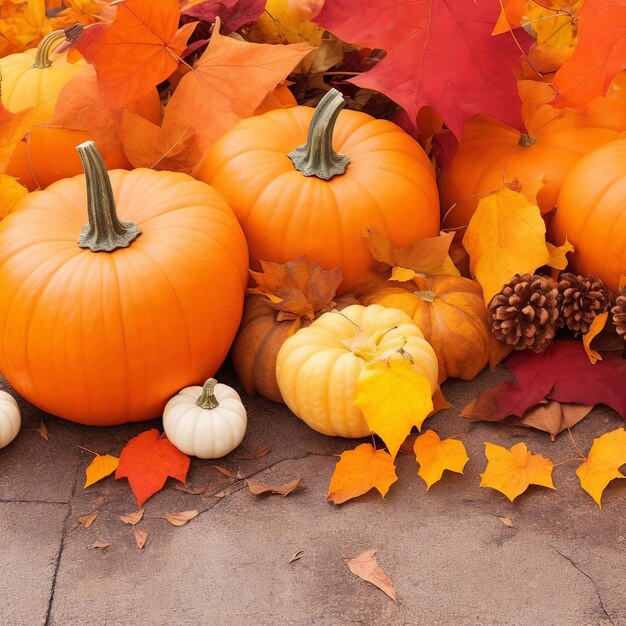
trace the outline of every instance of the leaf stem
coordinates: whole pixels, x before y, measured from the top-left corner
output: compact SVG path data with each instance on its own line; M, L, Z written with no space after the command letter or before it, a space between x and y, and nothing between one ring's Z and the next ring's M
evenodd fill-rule
M572 443L574 447L584 461L587 461L588 459L581 450L577 444L573 436L569 427L567 427L567 430Z
M101 454L88 448L83 446L79 444L76 444L78 448L88 452L97 456L101 456Z

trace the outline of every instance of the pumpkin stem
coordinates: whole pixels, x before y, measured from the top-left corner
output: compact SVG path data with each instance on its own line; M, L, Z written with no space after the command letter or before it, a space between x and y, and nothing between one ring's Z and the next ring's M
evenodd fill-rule
M197 406L209 410L215 409L220 405L214 394L215 387L218 381L214 378L210 378L204 383L202 393L196 402Z
M528 133L522 133L518 142L518 145L522 147L528 147L536 143L536 138L530 134Z
M87 199L88 223L82 228L78 243L80 248L88 248L94 252L111 252L119 248L128 247L141 233L140 229L132 222L120 221L117 215L112 188L105 163L94 142L88 141L76 146L85 173L87 192Z
M433 291L429 290L422 290L418 291L415 291L414 294L421 299L425 301L431 303L435 301L436 295Z
M50 67L53 64L49 57L53 50L59 45L61 41L66 39L66 34L64 30L58 30L50 33L41 41L37 49L35 60L31 67L39 69Z
M344 174L350 161L349 157L335 152L332 147L333 134L335 123L339 113L346 103L340 92L332 88L319 102L311 121L307 139L307 143L294 149L288 156L294 164L295 169L299 171L305 176L315 176L324 180L329 180L334 176Z

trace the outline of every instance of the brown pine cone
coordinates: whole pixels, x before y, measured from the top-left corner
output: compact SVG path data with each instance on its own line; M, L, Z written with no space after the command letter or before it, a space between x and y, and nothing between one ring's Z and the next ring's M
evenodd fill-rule
M616 332L626 340L626 287L620 287L620 295L615 299L615 304L611 310L613 324L616 324Z
M527 348L539 353L550 346L557 331L557 323L559 315L559 291L554 280L548 277L526 273L522 275L518 274L494 296L489 305L489 320L491 331L498 340L513 346L518 350Z
M610 301L610 294L601 280L591 275L587 276L576 275L565 271L559 275L558 287L561 297L561 306L559 323L560 327L566 327L578 335L579 333L586 334L595 317L608 309Z

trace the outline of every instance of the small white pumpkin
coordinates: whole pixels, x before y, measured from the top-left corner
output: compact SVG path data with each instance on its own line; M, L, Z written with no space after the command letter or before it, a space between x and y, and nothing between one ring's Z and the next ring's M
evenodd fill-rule
M16 400L7 392L0 390L0 448L7 446L17 435L21 426L21 414Z
M167 402L163 414L163 426L166 435L173 445L186 454L205 459L220 458L232 451L242 442L247 426L247 413L236 390L211 378L205 382L204 387L192 386L184 388Z

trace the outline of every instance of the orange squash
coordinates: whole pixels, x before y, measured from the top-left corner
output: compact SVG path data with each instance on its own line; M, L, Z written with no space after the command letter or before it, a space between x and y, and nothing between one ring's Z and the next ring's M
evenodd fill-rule
M223 197L209 186L184 174L144 169L107 171L92 141L78 147L87 174L58 181L45 190L31 193L19 200L0 225L0 371L22 396L42 410L75 422L97 425L110 425L159 417L168 399L185 386L200 384L215 373L229 350L241 317L245 287L248 277L247 246L239 224Z
M466 278L444 275L434 275L414 279L403 283L390 283L376 288L361 298L363 305L378 304L399 309L410 315L436 353L439 367L439 384L449 377L471 380L483 370L489 361L491 337L481 286L475 281Z
M270 111L241 121L210 148L195 174L223 193L240 221L250 247L251 268L259 270L259 259L283 263L302 255L328 269L339 267L344 279L337 293L350 292L363 278L372 260L362 237L365 229L372 226L386 234L395 246L403 247L421 238L439 234L439 203L433 168L420 145L396 125L356 111L340 111L346 102L336 90L331 90L315 109L300 106Z
M576 250L570 256L570 269L580 275L591 274L601 279L611 291L618 294L620 277L626 274L626 137L605 145L581 159L573 168L564 181L558 201L557 209L549 225L548 237L551 241L562 243L566 236Z

